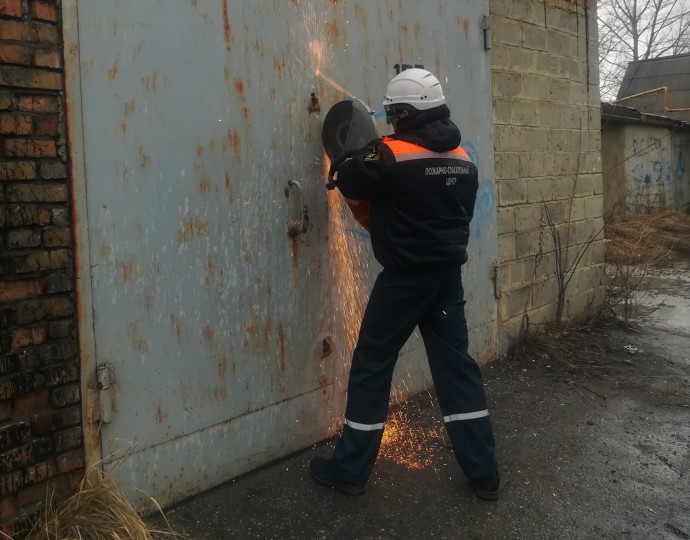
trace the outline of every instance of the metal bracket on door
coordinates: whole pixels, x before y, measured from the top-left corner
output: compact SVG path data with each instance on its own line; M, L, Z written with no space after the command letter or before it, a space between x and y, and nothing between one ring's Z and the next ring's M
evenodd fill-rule
M295 188L298 194L297 203L292 205L288 205L288 236L292 238L307 232L308 219L308 210L306 206L303 202L303 191L302 186L297 180L289 180L287 185L291 188ZM297 215L289 215L291 213Z
M481 27L483 32L484 40L484 46L485 50L490 50L492 47L491 37L491 33L490 16L482 16Z
M497 264L493 268L493 274L492 279L494 287L494 296L497 300L501 298L501 275L500 268Z
M89 387L87 399L87 414L89 423L112 423L113 399L113 392L112 379L113 381L112 367L107 364L102 364L97 367L96 374L96 388Z

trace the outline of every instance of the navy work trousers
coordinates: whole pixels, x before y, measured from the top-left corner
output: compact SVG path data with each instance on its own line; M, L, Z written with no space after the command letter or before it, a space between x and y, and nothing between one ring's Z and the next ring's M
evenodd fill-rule
M481 373L477 364L468 352L468 332L464 309L464 293L459 269L439 273L413 274L383 270L378 276L368 302L361 325L358 342L354 351L349 379L345 423L342 436L336 444L333 456L334 472L345 482L355 485L365 484L374 465L381 441L387 415L393 372L400 351L417 325L423 339L438 400L456 459L467 477L477 479L497 472L494 440Z

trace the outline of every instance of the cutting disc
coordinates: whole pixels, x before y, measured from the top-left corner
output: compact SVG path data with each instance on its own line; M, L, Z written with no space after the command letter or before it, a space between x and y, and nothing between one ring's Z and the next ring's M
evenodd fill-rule
M322 132L322 142L327 154L331 160L335 160L347 152L359 149L378 137L378 133L372 112L360 99L356 99L338 102L329 110L324 120Z

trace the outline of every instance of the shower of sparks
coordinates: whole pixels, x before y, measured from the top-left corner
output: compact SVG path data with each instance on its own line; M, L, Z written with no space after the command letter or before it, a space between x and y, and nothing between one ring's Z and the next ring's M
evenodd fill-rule
M319 70L314 73L318 77L336 90L345 94L349 97L353 96L353 94L335 82L335 81L320 70Z
M356 345L360 324L366 305L369 290L368 277L369 245L351 231L361 229L338 191L328 191L329 225L328 233L333 286L334 326L341 335L343 350L348 356ZM391 403L392 409L386 424L379 457L411 469L431 468L438 464L438 451L447 447L444 428L440 421L429 427L421 424L422 413L418 400L408 401L405 396L410 394L404 379L412 377L408 370L400 384L393 391ZM305 55L297 61L323 83L350 98L355 95L325 73L325 68L333 63L334 56L326 35L323 15L328 12L321 1L302 3L302 30L306 47ZM327 176L330 163L324 152L323 157L323 168L324 181ZM415 405L418 411L410 411ZM350 358L342 358L346 363Z

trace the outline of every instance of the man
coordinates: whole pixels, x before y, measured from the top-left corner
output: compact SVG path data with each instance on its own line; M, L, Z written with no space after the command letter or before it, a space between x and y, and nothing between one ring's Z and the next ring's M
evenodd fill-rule
M332 166L333 182L347 199L367 201L369 215L355 214L370 231L374 255L383 268L375 283L364 314L350 372L344 429L331 458L315 457L309 466L316 482L356 496L364 492L379 449L387 415L392 376L399 352L417 325L422 335L439 403L456 458L480 498L495 500L499 497L500 479L494 451L494 440L480 369L468 352L468 336L460 268L467 259L466 251L478 184L477 169L460 146L461 134L451 118L439 80L424 69L407 69L390 81L383 106L396 134L375 141Z

